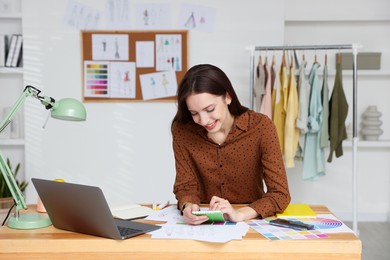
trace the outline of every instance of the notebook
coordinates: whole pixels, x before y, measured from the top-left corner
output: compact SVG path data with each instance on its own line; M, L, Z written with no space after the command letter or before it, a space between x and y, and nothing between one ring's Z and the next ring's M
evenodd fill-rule
M194 211L191 213L198 216L202 216L204 215L208 216L209 219L208 222L225 222L224 216L223 215L221 211L214 211L203 210L199 211Z
M149 232L159 229L160 226L113 218L112 214L102 191L99 187L83 185L71 183L32 178L32 181L52 222L53 226L60 229L114 239L118 240L125 239Z
M151 208L137 204L121 203L116 202L118 203L109 203L109 207L112 214L115 218L121 219L132 220L140 218L144 218L156 212Z

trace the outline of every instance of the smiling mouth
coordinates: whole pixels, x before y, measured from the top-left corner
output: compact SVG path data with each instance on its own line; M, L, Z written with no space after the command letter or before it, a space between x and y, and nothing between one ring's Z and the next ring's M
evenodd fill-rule
M213 123L205 125L204 127L208 130L210 131L210 130L214 129L217 123L217 120L213 122Z

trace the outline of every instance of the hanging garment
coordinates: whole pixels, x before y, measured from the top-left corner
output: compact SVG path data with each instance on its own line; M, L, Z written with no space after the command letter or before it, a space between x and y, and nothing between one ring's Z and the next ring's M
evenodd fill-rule
M287 83L288 85L287 71L285 59L284 54L283 56L283 60L281 66L281 68L279 73L280 81L280 97L279 102L275 101L274 108L274 112L273 121L276 127L277 132L282 153L284 153L284 141L285 121L286 113L285 106L285 102L284 100L287 93ZM278 94L277 92L276 95Z
M279 104L281 99L281 87L279 74L275 60L275 56L274 55L271 69L271 76L272 96L272 119L274 123L275 121L274 122L275 117L275 104Z
M347 137L345 122L348 112L348 105L345 94L343 89L342 76L341 60L338 60L336 66L336 73L334 85L331 97L329 103L329 129L330 151L329 156L327 161L330 162L332 161L333 153L334 151L337 158L343 155L342 141L346 139Z
M305 180L317 180L321 176L325 174L325 164L324 151L320 144L320 135L322 116L321 91L321 83L316 72L319 67L319 63L314 63L310 72L309 76L309 80L311 87L311 91L309 107L308 128L308 132L306 136L304 151L303 167L302 172L302 178Z
M323 71L323 75L322 94L321 92L322 98L322 104L323 108L322 115L322 124L320 136L320 144L322 148L325 148L329 146L329 125L328 121L329 119L329 98L328 77L328 71L327 64L325 64L324 67Z
M296 123L298 115L298 100L297 85L294 73L294 66L292 62L291 62L289 75L288 86L287 104L285 125L284 154L285 162L287 168L291 168L295 166L294 162L294 158L297 150L299 134L299 130L296 126Z
M267 61L264 65L265 77L265 89L261 102L260 113L262 113L266 115L272 120L272 92L271 83L272 77L270 67L269 68Z
M298 97L299 101L298 110L298 117L296 123L296 125L300 132L299 137L298 146L296 155L296 159L303 159L303 154L305 143L306 134L308 131L308 122L309 104L311 87L307 77L305 74L305 70L307 63L304 59L299 68L298 91Z
M261 100L265 90L264 91L265 81L265 73L264 68L262 62L261 55L259 58L259 62L256 69L255 78L255 82L253 91L254 105L254 110L258 112L260 111L261 104Z
M281 86L279 74L276 63L275 58L275 56L273 56L273 60L271 68L271 76L272 96L272 119L274 122L275 114L275 104L279 104L279 103L281 99Z

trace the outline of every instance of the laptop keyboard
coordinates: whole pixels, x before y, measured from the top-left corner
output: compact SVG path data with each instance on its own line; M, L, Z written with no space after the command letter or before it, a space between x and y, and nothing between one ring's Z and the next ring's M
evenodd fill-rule
M122 227L118 226L118 229L121 235L121 236L125 237L135 234L142 232L141 230L131 228L127 227Z

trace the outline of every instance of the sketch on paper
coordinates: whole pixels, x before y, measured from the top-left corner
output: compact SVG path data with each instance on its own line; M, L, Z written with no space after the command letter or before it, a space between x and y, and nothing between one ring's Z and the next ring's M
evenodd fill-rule
M179 22L179 27L182 28L192 30L196 30L208 32L212 32L214 26L216 13L216 9L214 8L197 5L189 4L183 4L181 10Z
M167 71L171 70L176 71L182 71L182 39L180 34L157 34L155 42L156 42L156 71Z
M137 41L136 44L136 66L139 68L153 68L154 66L154 42L152 41Z
M64 24L71 27L82 30L89 30L98 29L98 27L101 17L102 16L100 12L90 7L76 2L77 1L70 0L67 5L67 7L64 14L63 21Z
M126 61L129 60L129 36L126 34L92 34L92 60L122 60Z
M109 90L111 98L136 98L136 85L135 83L136 79L135 62L110 62L110 81Z
M165 72L159 72L140 75L140 82L142 91L142 95L144 100L156 99L175 96L177 91L177 86L176 75L174 71L167 71Z
M105 62L85 61L84 64L84 97L109 97L110 93L109 92L109 63Z
M128 0L106 0L106 6L105 10L106 16L105 14L106 20L106 27L109 29L129 29L131 24L130 19L130 1Z
M138 4L136 8L136 29L171 29L171 15L170 6L167 4Z

